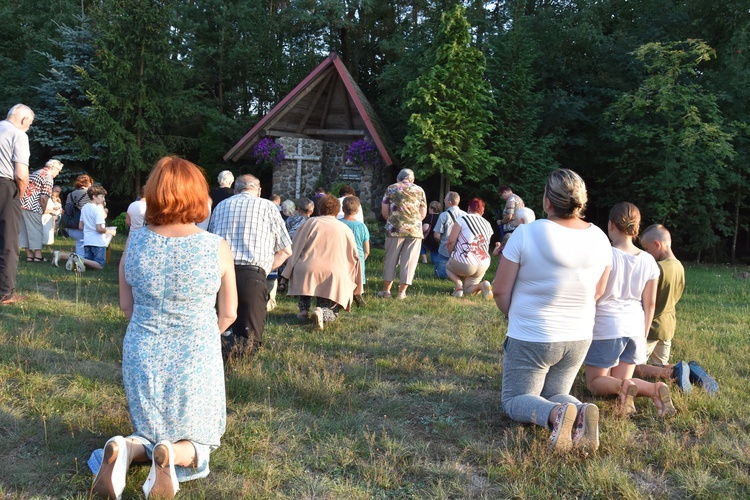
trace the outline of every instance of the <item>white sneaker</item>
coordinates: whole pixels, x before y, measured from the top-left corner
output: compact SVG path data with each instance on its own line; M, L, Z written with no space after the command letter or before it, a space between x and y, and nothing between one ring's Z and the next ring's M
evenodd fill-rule
M482 296L484 299L488 299L492 297L492 286L489 281L484 280L480 285L482 292Z
M463 290L454 290L451 294L451 296L460 298L463 297Z
M53 254L52 265L56 267L59 267L59 259L60 251L54 251Z
M66 263L65 268L68 271L72 271L73 269L74 255L76 254L70 254L68 258Z
M78 272L83 272L86 270L85 267L84 260L81 256L77 254L73 254L74 260L74 265L76 268L75 270Z
M315 328L321 331L324 329L323 312L320 307L316 307L313 311L310 312L308 317L315 322Z

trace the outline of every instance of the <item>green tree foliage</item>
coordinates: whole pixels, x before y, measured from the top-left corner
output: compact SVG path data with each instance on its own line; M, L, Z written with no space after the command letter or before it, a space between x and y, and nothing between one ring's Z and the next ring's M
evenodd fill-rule
M76 17L73 26L58 25L57 37L51 41L55 53L47 52L43 54L48 60L48 73L41 77L41 82L36 88L40 101L40 105L36 112L34 136L36 142L50 152L47 156L53 156L66 163L66 172L73 172L75 166L84 166L91 161L97 160L95 156L89 156L83 153L83 148L78 144L75 126L70 115L70 110L79 110L90 104L83 90L81 74L74 68L80 68L87 72L91 72L91 65L94 58L93 35L88 18L84 15Z
M612 123L612 138L623 146L623 152L615 162L610 181L627 186L629 197L642 209L645 221L661 223L686 236L685 247L699 253L717 243L717 222L728 216L722 207L726 199L727 163L735 154L732 144L733 134L716 103L716 97L705 88L699 65L713 58L714 51L701 39L682 42L644 44L634 54L645 67L646 76L636 91L625 93L611 107L607 115Z
M402 154L407 163L415 166L419 176L423 178L434 175L440 175L450 182L460 182L462 178L480 182L491 174L499 160L491 155L485 144L491 133L489 105L492 101L489 84L484 78L485 62L483 54L471 44L470 27L464 16L464 9L460 5L443 15L441 29L435 41L435 56L422 75L407 87L407 107L412 113L408 123L408 134L405 139Z
M147 0L104 0L92 15L98 35L95 44L97 58L92 71L77 67L83 79L83 86L91 104L77 112L81 143L85 140L88 147L84 154L97 153L100 162L93 167L100 178L112 189L132 193L141 185L143 173L147 172L158 158L166 154L177 152L185 154L195 143L195 138L185 134L198 111L195 105L198 96L193 89L186 87L186 67L180 63L182 43L179 30L174 28L175 9L170 1L154 2Z
M496 185L511 185L514 191L523 198L527 206L532 206L539 214L541 210L540 203L547 175L557 166L551 151L556 139L550 134L542 135L538 133L541 124L542 104L542 95L536 88L536 78L532 67L538 50L529 34L526 19L522 17L515 20L511 29L496 36L491 44L493 56L489 60L487 73L495 94L495 104L492 108L496 133L492 138L491 145L493 154L504 160L504 165L495 172Z

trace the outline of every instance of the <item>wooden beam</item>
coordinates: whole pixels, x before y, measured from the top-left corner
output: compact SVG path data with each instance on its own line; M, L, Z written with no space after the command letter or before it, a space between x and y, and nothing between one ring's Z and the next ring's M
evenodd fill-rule
M275 137L287 137L300 138L309 139L311 136L301 133L294 133L286 131L278 130L265 130L264 133L266 136Z
M302 89L299 94L292 99L286 106L279 110L279 112L274 115L267 125L272 126L280 120L290 111L313 90L318 87L319 83L314 84ZM321 76L321 81L325 80L326 73L332 73L336 70L332 68L324 71Z
M320 84L317 91L310 104L304 116L298 125L295 133L301 133L307 124L310 116L318 102L320 98L323 94L327 86L330 79L336 73L333 71L331 71Z
M333 78L330 85L329 92L327 96L326 101L324 108L323 114L322 114L319 127L322 129L325 128L328 115L330 108L331 101L333 97L335 91L336 85L340 79L337 78Z
M366 130L346 129L305 129L304 133L311 136L316 136L314 135L323 136L366 136Z
M344 108L346 120L346 123L350 129L354 128L353 120L352 119L352 115L349 98L347 91L343 92L344 96Z

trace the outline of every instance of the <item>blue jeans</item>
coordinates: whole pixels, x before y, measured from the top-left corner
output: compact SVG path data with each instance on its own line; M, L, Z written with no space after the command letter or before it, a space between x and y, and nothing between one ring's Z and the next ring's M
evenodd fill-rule
M431 251L431 258L434 265L434 270L435 276L441 279L447 279L446 266L449 259L445 257L438 252Z
M91 260L97 262L100 266L104 267L106 259L106 247L90 246L84 246L84 253L83 257L87 260Z

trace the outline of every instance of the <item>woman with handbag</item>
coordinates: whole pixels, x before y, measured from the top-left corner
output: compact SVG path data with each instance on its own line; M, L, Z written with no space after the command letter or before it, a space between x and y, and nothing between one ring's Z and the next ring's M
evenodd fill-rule
M62 220L69 236L76 241L76 247L75 254L84 256L83 239L83 230L79 229L79 225L81 210L83 206L90 202L87 192L88 188L94 184L93 178L86 174L81 174L76 179L74 185L75 189L69 193L66 199L64 214Z

